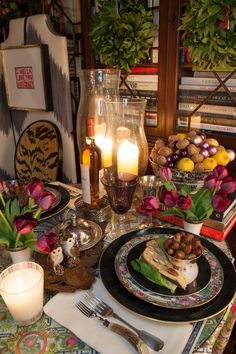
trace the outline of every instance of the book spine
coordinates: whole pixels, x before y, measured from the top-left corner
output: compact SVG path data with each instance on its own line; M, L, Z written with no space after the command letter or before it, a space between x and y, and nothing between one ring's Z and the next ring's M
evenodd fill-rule
M178 93L178 100L179 102L192 103L190 102L197 103L201 103L206 98L209 93L210 92L202 91L179 90ZM214 105L232 106L234 103L230 96L225 92L215 92L206 102L207 104ZM236 97L235 93L234 96Z
M147 74L151 75L150 74L154 75L159 73L159 68L155 68L143 67L133 67L131 70L131 74Z
M150 75L134 74L129 74L126 79L126 81L133 82L156 82L157 84L158 80L158 75Z
M157 91L158 89L158 83L156 82L143 82L135 81L137 82L131 81L127 81L127 85L133 90L153 91ZM127 88L124 83L120 87L121 90L127 90Z
M236 107L230 106L209 105L208 105L204 104L205 105L200 106L197 112L200 113L205 113L205 112L209 113L213 113L229 115L233 116L236 115ZM178 104L178 108L180 111L184 111L191 112L195 109L197 108L198 104L192 103L186 103L182 102Z
M199 122L193 122L195 121L191 122L191 128L200 129L216 132L220 132L230 134L235 134L236 132L236 127L231 126L219 125L212 124ZM187 128L188 127L187 122L179 121L178 119L178 126Z
M217 86L221 83L215 78L210 78L192 77L182 77L181 80L181 84L199 85L215 85ZM230 86L236 86L236 79L228 79L225 83L227 87Z
M215 89L218 85L211 85L213 86L205 85L194 85L180 84L179 87L179 89L183 90L198 91L211 91ZM236 87L233 87L227 86L230 92L234 93L235 91L236 93ZM216 91L219 92L226 92L226 90L222 87L221 87Z
M222 116L214 116L200 115L202 116L198 117L193 116L191 119L192 122L198 122L211 124L216 125L220 125L236 127L236 119L230 119L227 115L227 119ZM185 126L187 126L188 120L189 118L185 116L178 116L178 118L181 125L181 123Z

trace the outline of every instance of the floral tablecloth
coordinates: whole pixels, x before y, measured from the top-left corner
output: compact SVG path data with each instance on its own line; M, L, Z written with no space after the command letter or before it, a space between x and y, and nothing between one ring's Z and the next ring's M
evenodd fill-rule
M20 327L16 326L1 297L0 299L0 353L15 354L41 354L45 353L50 354L93 354L98 353L83 342L68 330L60 325L44 314L39 321L32 325L27 327ZM219 354L223 352L228 340L235 322L236 304L230 304L226 310L214 317L204 321L203 329L198 339L194 343L190 343L184 354L191 353L197 354L202 353L210 353ZM11 263L10 259L6 251L0 248L0 272ZM217 243L217 245L230 257L230 253L225 242ZM133 229L138 226L134 224L134 220L131 215L131 219L127 221L127 231ZM45 303L53 294L47 293L45 296ZM137 224L137 216L135 219Z

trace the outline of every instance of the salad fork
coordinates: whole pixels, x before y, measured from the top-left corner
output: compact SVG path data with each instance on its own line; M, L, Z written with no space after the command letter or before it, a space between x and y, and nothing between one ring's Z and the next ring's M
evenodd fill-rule
M147 347L143 341L133 332L127 328L116 323L113 323L105 319L100 316L93 310L83 302L81 301L80 301L74 305L81 311L82 315L83 314L87 317L92 318L96 318L106 327L113 332L120 335L121 336L125 339L136 349L139 354L149 354L148 348Z
M151 348L155 351L158 351L162 349L164 345L164 342L159 338L155 336L150 333L143 330L140 330L133 326L122 318L117 314L116 314L110 306L90 292L86 292L83 296L83 297L86 302L95 312L104 317L112 317L117 319L125 324L138 334L139 337Z

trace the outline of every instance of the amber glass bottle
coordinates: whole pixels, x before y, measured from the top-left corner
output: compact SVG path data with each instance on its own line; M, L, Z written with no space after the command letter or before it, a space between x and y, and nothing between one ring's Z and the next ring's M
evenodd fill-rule
M94 129L94 118L88 118L86 122L86 144L84 148L81 152L80 159L81 175L82 191L84 204L89 208L93 209L95 208L99 208L102 198L104 194L104 190L100 180L103 174L102 163L102 153L99 147L95 144Z

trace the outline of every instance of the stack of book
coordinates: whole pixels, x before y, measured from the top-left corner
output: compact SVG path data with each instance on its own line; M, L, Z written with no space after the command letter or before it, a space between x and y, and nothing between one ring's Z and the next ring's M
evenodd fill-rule
M231 95L227 92L223 86L219 87L198 109L191 119L191 128L202 129L216 133L236 133L236 78L235 73L231 78L224 82ZM188 127L188 119L186 115L194 111L216 87L218 87L220 83L217 78L213 77L211 72L195 72L193 77L182 77L178 92L178 110L184 113L183 116L179 115L177 123L179 127ZM223 82L230 73L218 73Z
M213 238L219 241L223 241L235 225L236 223L236 196L235 196L231 203L224 211L220 212L213 212L210 218L204 221L201 229L200 234L208 237ZM164 220L179 227L183 228L183 221L180 217L174 216L160 216L161 211L157 211L156 215L159 219Z
M145 118L145 126L157 126L157 109L158 87L158 70L151 70L155 68L138 67L131 70L136 73L129 74L125 80L125 84L123 81L120 86L120 96L123 97L133 97L131 96L145 98L147 101L146 111Z

